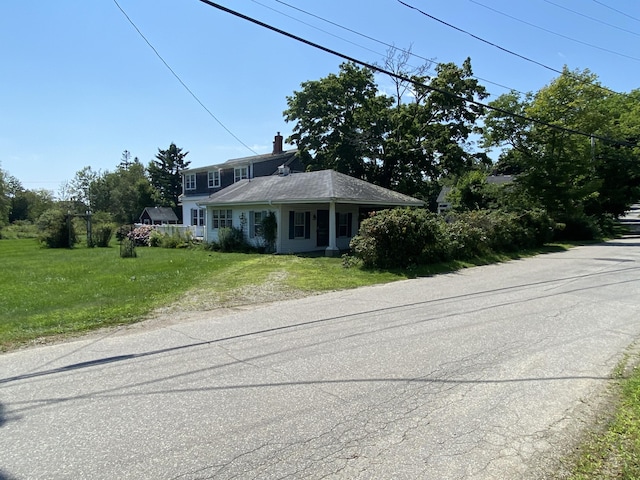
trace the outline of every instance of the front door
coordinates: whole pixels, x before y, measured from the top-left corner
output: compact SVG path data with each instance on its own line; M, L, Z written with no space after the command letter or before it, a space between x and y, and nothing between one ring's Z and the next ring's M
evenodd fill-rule
M317 247L325 247L329 245L329 210L317 210Z

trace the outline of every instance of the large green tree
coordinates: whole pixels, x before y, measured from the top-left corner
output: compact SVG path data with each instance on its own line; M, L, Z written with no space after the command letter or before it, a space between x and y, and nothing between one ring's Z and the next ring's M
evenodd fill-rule
M393 57L393 51L386 62L386 67L403 78L394 77L394 92L391 96L382 93L371 70L348 63L341 64L339 74L332 74L320 80L304 82L300 91L287 98L288 109L283 113L286 121L295 123L292 134L286 141L296 144L308 169L313 170L330 168L405 193L424 197L429 195L430 186L445 176L460 174L477 163L488 160L484 156L473 152L469 139L475 128L476 121L483 113L483 108L468 100L479 100L487 96L484 89L473 77L469 58L460 66L453 64L439 64L433 77L424 76L425 69L412 70L406 66L406 56Z
M296 122L292 135L286 140L297 145L309 170L332 169L359 178L372 181L384 135L388 129L388 119L387 110L393 102L391 98L379 94L372 70L360 68L352 63L343 63L338 74L331 74L320 80L308 81L301 84L302 89L286 99L288 107L283 116L287 122Z
M470 59L466 59L460 67L452 63L438 64L433 77L413 76L412 93L413 100L405 102L396 99L396 106L391 112L390 130L383 147L381 184L411 194L418 194L430 183L439 182L442 178L459 176L468 170L490 161L485 155L476 151L470 137L477 130L476 123L485 110L475 102L484 99L487 95L485 90L473 76Z
M167 150L158 149L155 159L150 162L147 168L150 181L157 193L157 205L174 208L179 219L181 219L181 209L176 208L178 205L178 198L182 191L182 184L181 171L189 166L190 162L184 159L188 153L183 151L172 142Z
M638 197L639 164L637 147L640 123L637 91L629 95L618 94L603 88L595 75L588 71L571 71L565 68L562 74L535 94L522 95L512 92L502 96L490 104L502 110L491 111L485 120L484 133L485 146L503 148L498 165L500 172L517 174L517 184L532 202L543 207L557 219L564 220L589 215L601 216L607 213L620 216ZM507 114L503 110L518 113L528 118L520 118Z

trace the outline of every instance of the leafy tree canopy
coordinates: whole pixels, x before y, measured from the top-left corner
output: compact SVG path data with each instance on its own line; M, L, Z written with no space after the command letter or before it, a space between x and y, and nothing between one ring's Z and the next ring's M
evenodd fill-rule
M471 64L468 58L461 67L454 64L438 64L434 77L425 76L426 67L418 70L407 70L406 57L392 50L386 63L396 72L415 81L411 83L395 81L395 96L382 93L371 70L348 63L343 63L338 74L332 74L320 80L304 82L301 89L288 98L284 117L287 122L295 122L293 133L286 141L296 144L309 170L332 169L408 194L425 196L429 189L428 183L439 180L446 175L458 175L477 163L489 162L487 157L473 152L469 137L474 132L477 119L484 113L482 108L467 101L481 99L487 96L485 90L472 76Z
M534 203L544 208L556 218L571 218L583 215L620 215L640 198L640 165L637 145L640 138L640 105L639 91L635 91L628 95L615 93L602 87L595 75L588 71L570 71L566 67L561 75L537 93L524 95L512 92L496 99L491 105L551 124L582 132L594 134L591 138L494 111L489 112L484 123L484 146L503 148L497 167L498 172L518 174L517 183Z

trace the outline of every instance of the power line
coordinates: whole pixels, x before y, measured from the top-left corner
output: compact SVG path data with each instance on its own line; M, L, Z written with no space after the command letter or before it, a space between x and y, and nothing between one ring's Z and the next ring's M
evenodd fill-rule
M113 0L113 2L141 37L165 66L186 90L207 113L226 131L236 140L254 154L258 155L259 154L241 140L222 123L202 102L165 60L132 20L120 5L117 0Z
M412 52L412 51L404 49L359 32L317 15L309 12L300 8L289 4L281 0L275 0L276 2L307 15L344 30L387 47L388 48L397 50L403 53L427 62L439 65L443 64ZM319 28L289 16L283 13L266 6L254 0L251 0L263 6L311 27L364 49L380 55L382 54L373 51L363 46L337 36ZM514 91L523 94L525 93L514 88L480 77L474 75L473 77L486 83L491 84L510 91Z
M551 34L571 41L577 43L612 54L632 60L640 62L640 58L629 55L585 42L551 30L545 28L510 15L481 3L476 0L469 0L470 2L492 11L499 14L516 21Z
M576 15L581 16L588 19L607 26L636 36L640 36L640 33L632 31L604 21L598 18L587 15L564 6L556 3L550 0L542 0L545 2L559 8L563 9L572 13Z
M418 12L425 16L434 20L448 27L470 36L477 40L487 44L507 53L515 56L524 60L542 67L555 73L562 74L562 71L546 65L542 63L520 54L480 37L470 32L442 20L420 9L401 0L396 0L401 4L408 8Z
M595 4L596 3L620 14L638 22L640 22L640 19L632 16L620 10L614 8L602 2L597 0L593 0Z
M413 10L417 11L423 15L460 32L467 34L473 38L496 48L507 53L542 67L546 69L561 75L566 74L583 84L593 86L609 93L617 94L627 96L627 94L618 92L598 84L583 80L579 77L570 72L564 72L549 66L525 56L512 51L478 36L427 13L420 9L401 0L396 0L401 4ZM478 3L473 0L470 0L472 3Z
M606 137L569 128L554 124L538 119L519 114L472 99L467 99L446 90L422 83L408 77L394 73L379 66L365 62L298 36L236 11L218 4L210 0L198 0L202 3L287 37L350 62L393 77L398 79L426 89L430 91L435 92L490 110L560 131L585 137L598 139L606 142L620 145L631 146L632 144L628 142L623 142Z

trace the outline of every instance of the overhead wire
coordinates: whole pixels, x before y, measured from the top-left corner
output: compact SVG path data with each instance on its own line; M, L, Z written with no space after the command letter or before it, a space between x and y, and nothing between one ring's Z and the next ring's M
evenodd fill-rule
M622 11L608 5L602 2L597 0L593 0L593 2L618 13L622 15L638 22L640 22L640 18L637 18L626 13Z
M484 4L476 0L469 0L470 2L494 12L498 14L532 27L551 34L591 48L606 52L615 55L635 61L640 62L640 58L609 49L583 41L551 30L521 19Z
M254 154L258 155L257 152L246 144L237 136L219 119L210 110L187 85L175 71L161 55L137 26L121 6L117 0L113 0L116 6L141 37L171 73L185 89L196 101L220 126L238 142Z
M520 54L499 45L476 35L470 32L438 18L402 0L396 0L401 4L408 8L418 12L427 17L455 30L468 35L477 40L494 47L504 52L517 57L534 64L561 75L566 74L570 76L581 83L593 86L609 93L628 96L628 94L615 91L599 84L588 81L584 81L583 79L569 71L562 71ZM478 3L473 0L468 0L474 3Z
M342 25L280 0L275 0L276 2L309 16L366 39L387 47L387 48L396 50L402 53L436 65L444 65L434 60L415 53L410 50L404 49L378 39ZM308 23L302 21L298 19L278 11L255 0L250 0L256 3L313 28L337 38L379 55L381 54L361 45L328 32ZM516 92L524 95L525 93L514 88L475 75L471 76L476 79L484 82L507 90Z
M418 12L425 16L438 22L448 27L470 36L477 40L487 44L507 53L556 73L560 74L564 73L562 71L544 64L542 63L508 49L490 41L476 35L470 32L438 18L402 0L396 0L401 4L410 9Z
M426 89L430 91L439 93L458 100L509 116L551 128L556 130L589 138L598 139L609 143L626 146L634 146L630 142L618 140L566 127L524 115L513 112L472 99L465 98L446 90L422 83L414 79L387 70L377 65L366 62L316 43L244 14L209 0L198 0L209 6L284 36L309 46L372 70L385 74L398 79Z
M600 19L569 8L563 5L558 4L550 0L543 0L544 2L582 17L607 26L616 29L636 36L640 36L640 33L626 29L622 27L606 22Z

